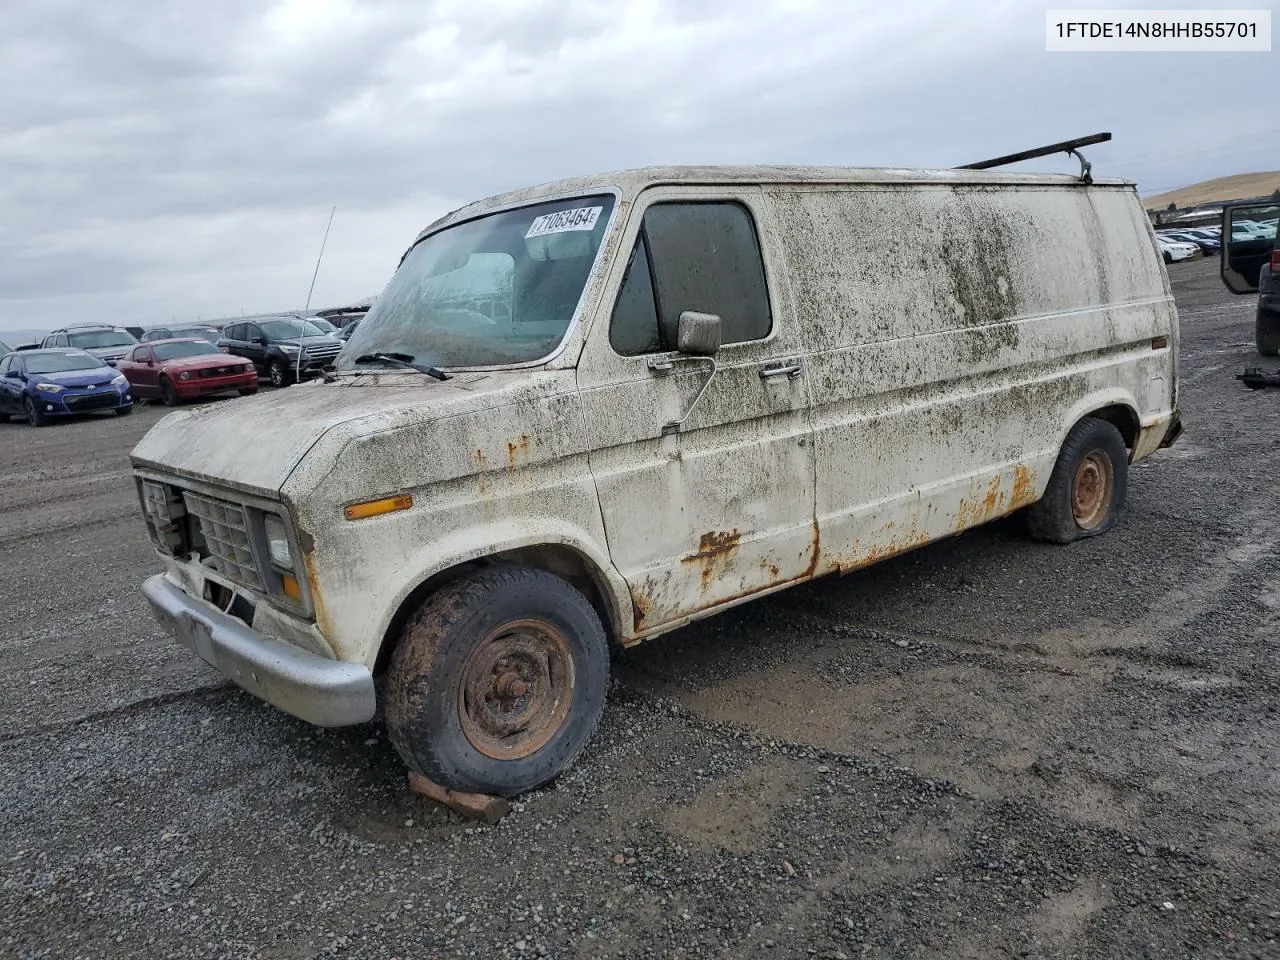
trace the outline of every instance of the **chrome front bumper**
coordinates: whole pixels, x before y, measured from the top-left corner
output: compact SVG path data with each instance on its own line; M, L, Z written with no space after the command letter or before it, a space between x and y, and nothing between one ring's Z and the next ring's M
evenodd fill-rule
M246 691L295 716L319 726L330 727L358 724L372 720L375 710L375 691L371 671L363 664L329 660L254 631L245 623L191 597L161 574L146 579L142 589L158 622L179 642Z

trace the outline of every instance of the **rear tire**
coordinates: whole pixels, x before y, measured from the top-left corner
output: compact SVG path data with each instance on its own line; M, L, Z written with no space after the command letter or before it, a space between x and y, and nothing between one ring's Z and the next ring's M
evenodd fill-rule
M584 596L561 578L536 569L497 566L484 568L440 588L407 622L392 657L387 686L386 721L390 739L408 766L449 789L512 797L547 783L574 763L596 728L604 708L609 672L609 646L599 616Z
M24 410L27 421L32 427L42 427L46 425L48 421L47 416L37 408L31 398L27 397L24 401Z
M181 403L174 386L171 380L166 377L161 377L159 384L160 395L162 402L167 406L174 407Z
M1124 502L1127 488L1128 452L1119 430L1108 421L1087 416L1074 426L1064 442L1043 497L1026 510L1027 529L1034 539L1062 544L1104 533L1114 526Z
M1256 344L1259 355L1271 357L1280 355L1280 313L1264 310L1260 305L1257 310L1255 328Z

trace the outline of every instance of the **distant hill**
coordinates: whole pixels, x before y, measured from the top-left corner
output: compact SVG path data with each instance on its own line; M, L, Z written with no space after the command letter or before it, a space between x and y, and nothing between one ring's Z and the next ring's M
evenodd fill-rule
M1271 172L1239 174L1205 181L1156 195L1141 198L1146 209L1153 210L1165 209L1171 202L1180 208L1235 199L1268 195L1280 188L1280 170Z

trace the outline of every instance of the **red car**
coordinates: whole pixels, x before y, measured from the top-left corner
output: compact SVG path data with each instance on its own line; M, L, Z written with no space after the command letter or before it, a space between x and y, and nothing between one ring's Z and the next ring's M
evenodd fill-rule
M236 390L242 395L257 393L258 376L252 361L224 353L206 339L183 338L147 342L134 347L117 365L118 371L128 379L135 397L159 397L167 405L173 406L184 400Z

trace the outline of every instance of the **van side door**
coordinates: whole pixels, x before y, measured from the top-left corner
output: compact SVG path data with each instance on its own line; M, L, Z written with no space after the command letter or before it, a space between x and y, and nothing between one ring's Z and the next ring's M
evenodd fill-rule
M646 191L635 205L621 241L624 254L613 264L601 309L587 339L577 372L591 459L612 560L632 592L634 635L645 635L708 609L811 576L817 555L814 520L814 467L805 361L791 317L790 301L759 212L759 192L752 188L718 192L671 187ZM723 345L713 358L684 356L675 349L680 314L688 310L721 316Z

